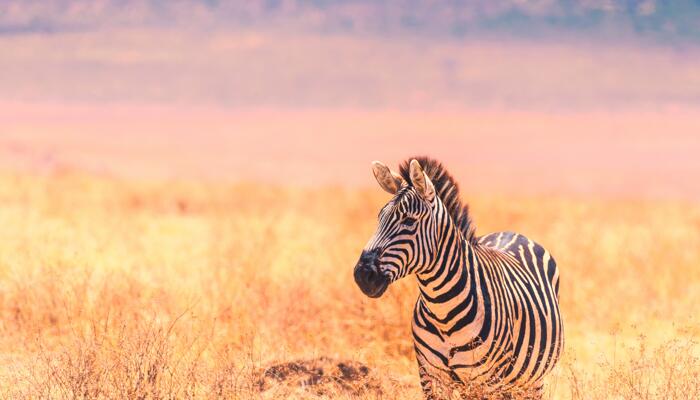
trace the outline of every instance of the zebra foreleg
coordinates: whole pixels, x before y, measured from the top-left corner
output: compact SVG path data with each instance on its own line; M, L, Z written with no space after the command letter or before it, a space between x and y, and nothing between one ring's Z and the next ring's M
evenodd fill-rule
M526 400L543 400L543 388L531 389L525 391L507 392L493 392L489 394L485 394L483 390L471 390L468 388L460 388L459 391L460 398L463 400L515 400L519 399Z
M430 400L439 400L450 399L453 393L454 385L450 372L435 367L426 362L422 357L418 357L419 373L421 386L425 399Z
M436 375L434 370L428 371L424 366L419 367L420 383L426 400L440 400L449 399L451 396L453 387L449 381L446 384L445 378L449 379L449 375L440 373L441 374Z
M544 392L543 387L542 385L535 387L527 390L523 393L522 398L528 400L542 400L544 396Z
M500 397L504 400L513 400L517 399L530 400L542 400L544 395L543 385L537 387L517 390L513 392L509 393L503 393Z

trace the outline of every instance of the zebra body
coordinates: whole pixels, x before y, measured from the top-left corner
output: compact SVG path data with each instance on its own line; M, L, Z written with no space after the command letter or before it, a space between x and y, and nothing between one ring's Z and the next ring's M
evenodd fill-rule
M558 305L559 274L555 261L543 247L521 235L509 232L496 233L476 238L467 209L458 198L458 188L441 165L433 160L422 158L420 164L416 159L402 169L403 177L375 165L375 175L381 186L396 196L380 212L380 227L366 246L355 270L355 278L361 289L370 297L379 297L390 283L410 273L416 274L420 293L414 310L412 330L422 387L427 398L446 398L454 387L464 394L488 396L492 394L525 392L532 397L540 396L543 378L556 364L563 347L563 330Z
M485 392L515 390L539 390L544 376L553 368L561 352L562 328L557 303L558 274L555 261L545 249L523 236L508 232L491 234L479 239L478 244L461 243L465 257L462 265L455 266L460 270L445 274L445 278L423 284L426 280L419 275L421 293L415 307L412 328L417 356L426 386L448 374L453 381L480 387ZM440 297L451 292L459 292L441 303Z

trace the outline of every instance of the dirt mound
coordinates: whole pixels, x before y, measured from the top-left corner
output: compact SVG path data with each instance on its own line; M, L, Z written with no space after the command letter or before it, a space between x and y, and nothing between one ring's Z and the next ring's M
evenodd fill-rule
M261 393L269 390L280 391L305 391L314 393L322 396L343 393L360 396L371 394L381 395L379 380L372 376L370 369L361 363L355 361L334 359L326 357L304 360L298 360L272 365L257 372L257 388Z

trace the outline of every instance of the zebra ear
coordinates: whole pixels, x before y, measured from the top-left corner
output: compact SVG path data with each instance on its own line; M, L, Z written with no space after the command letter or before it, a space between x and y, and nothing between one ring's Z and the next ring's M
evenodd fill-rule
M411 180L415 188L420 195L427 201L431 203L435 196L435 189L433 184L429 178L425 173L417 160L413 159L410 163L410 168L409 166Z
M404 182L402 177L396 173L390 170L387 166L382 163L378 161L372 161L372 167L373 173L377 181L382 188L386 191L391 194L396 194L403 184Z

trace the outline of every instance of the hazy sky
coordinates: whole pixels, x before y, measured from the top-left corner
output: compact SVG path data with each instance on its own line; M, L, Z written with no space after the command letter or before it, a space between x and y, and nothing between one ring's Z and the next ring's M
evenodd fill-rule
M0 7L0 30L7 33L82 31L118 27L184 27L209 30L214 29L266 28L285 29L318 33L346 33L380 35L411 35L430 36L437 40L449 37L462 38L478 35L511 35L519 37L556 38L562 35L574 35L598 38L623 38L641 37L656 41L697 41L700 37L700 4L692 0L657 1L653 0L632 1L600 0L483 0L459 1L287 0L248 0L244 1L196 0L165 1L111 0L81 1L77 0L5 0Z
M567 1L481 0L468 2L444 1L130 1L6 0L0 2L0 167L22 165L34 169L78 168L117 174L258 179L280 182L372 184L367 166L373 158L395 163L410 154L425 153L445 159L472 188L519 188L600 193L645 193L700 196L700 139L700 3L693 1Z
M0 2L0 99L15 101L189 103L239 107L489 107L567 109L700 104L700 2L658 2L485 0L472 2L412 1L379 2L369 1L71 1L67 0L19 1Z

